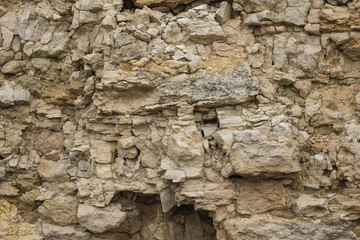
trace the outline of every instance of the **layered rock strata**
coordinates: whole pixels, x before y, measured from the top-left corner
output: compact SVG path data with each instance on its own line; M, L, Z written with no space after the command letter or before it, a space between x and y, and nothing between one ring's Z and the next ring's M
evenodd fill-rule
M69 239L92 240L118 239L131 240L156 240L324 239L358 239L360 235L360 188L360 0L240 0L228 1L158 0L51 0L25 1L5 0L0 3L0 238L8 240L20 239L41 240Z

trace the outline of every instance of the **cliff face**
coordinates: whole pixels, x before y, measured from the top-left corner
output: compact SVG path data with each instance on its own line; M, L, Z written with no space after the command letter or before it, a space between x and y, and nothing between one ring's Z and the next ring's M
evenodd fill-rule
M360 232L360 123L360 0L235 0L230 2L179 0L50 0L2 0L0 7L0 239L13 240L63 239L96 240L106 239L151 240L332 239L356 239Z

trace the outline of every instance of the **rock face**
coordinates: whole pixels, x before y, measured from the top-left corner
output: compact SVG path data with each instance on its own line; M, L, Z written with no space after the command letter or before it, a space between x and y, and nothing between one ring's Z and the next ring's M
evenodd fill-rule
M40 240L44 238L39 230L39 224L31 224L27 223L23 220L19 214L19 210L14 205L10 203L5 200L1 199L0 202L0 210L1 208L0 215L0 237L7 240L14 239L27 239Z
M91 234L88 232L84 232L77 228L73 226L60 226L46 223L42 225L42 234L43 232L45 238L48 239L61 239L70 240L72 239L87 240L89 239Z
M5 82L1 88L0 86L0 104L2 107L6 107L16 105L30 104L29 103L31 95L28 91L24 89L20 86L16 86L14 82Z
M301 169L297 161L297 153L296 146L291 143L283 144L273 144L264 142L258 144L254 143L250 145L244 144L233 144L233 151L230 156L231 162L233 166L235 173L242 176L257 176L262 175L266 177L273 177L280 176L283 174L290 174L299 172Z
M95 233L101 233L113 228L117 227L124 221L126 217L126 213L121 211L121 205L117 205L109 206L103 208L99 208L91 206L87 206L82 204L80 204L78 208L78 212L77 214L80 225L85 228Z
M0 6L0 239L91 240L121 239L128 240L170 240L309 239L360 239L360 188L360 0L244 0L222 1L174 0L48 0L26 1L2 0Z
M272 222L268 222L264 219L258 218L260 219L230 219L225 222L225 228L230 234L231 239L250 239L248 238L265 239L273 238L280 239L303 239L304 235L310 238L331 239L355 239L356 237L354 233L350 233L342 229L324 228L316 228L316 232L313 227L306 225L285 221L281 219L275 220Z
M229 70L223 74L214 74L200 73L192 77L182 76L171 79L158 80L156 83L145 80L140 82L136 81L132 83L133 78L123 78L121 72L110 72L105 74L101 83L96 86L100 91L94 95L94 103L101 112L106 113L115 113L120 114L133 113L148 109L157 109L157 110L184 102L190 103L200 107L204 105L218 105L223 103L232 104L245 102L252 98L259 90L257 78L252 76L248 65L244 64L233 70ZM110 101L105 96L109 94L109 89L114 89L112 96L115 98ZM121 101L131 92L133 94L130 97L132 101L126 102ZM104 96L107 101L103 102Z

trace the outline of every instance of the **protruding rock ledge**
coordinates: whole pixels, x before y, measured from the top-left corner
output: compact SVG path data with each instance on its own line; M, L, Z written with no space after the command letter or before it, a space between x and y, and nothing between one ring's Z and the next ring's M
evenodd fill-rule
M246 63L236 67L225 71L221 73L215 72L200 72L194 76L182 75L168 79L164 78L154 81L143 80L139 78L121 76L121 72L111 72L105 73L101 83L97 85L98 91L94 96L94 104L102 114L112 114L110 113L125 114L136 113L144 111L160 110L172 106L176 106L180 102L185 102L199 106L205 106L207 107L228 104L238 104L248 101L258 94L259 90L258 79L251 74L251 67Z

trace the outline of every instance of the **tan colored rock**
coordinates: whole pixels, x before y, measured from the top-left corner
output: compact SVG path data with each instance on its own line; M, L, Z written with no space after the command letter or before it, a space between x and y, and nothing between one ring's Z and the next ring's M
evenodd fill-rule
M340 45L347 42L349 39L349 33L345 32L343 33L334 33L330 34L330 39L333 41L338 45Z
M260 29L260 33L263 34L274 34L275 32L275 27L273 26L262 26Z
M43 58L33 58L32 57L31 62L34 68L41 70L41 71L46 72L51 67L51 63L49 59Z
M6 107L14 105L21 105L28 104L31 98L31 94L26 90L22 88L22 86L17 85L13 82L5 82L0 89L0 106L5 107Z
M321 10L319 9L311 9L307 18L308 23L312 24L316 23L320 23L320 16Z
M101 179L109 179L113 177L112 169L110 164L96 164L95 169L96 176Z
M139 151L137 147L130 147L132 148L125 149L119 148L118 150L118 154L123 158L129 159L133 159L137 157L139 155Z
M51 41L47 44L44 45L40 44L36 44L32 56L35 58L39 58L37 57L44 58L54 57L57 58L64 58L66 54L69 40L69 34L66 32L55 32L53 36Z
M262 181L246 180L242 180L237 182L237 188L239 192L237 196L237 210L240 214L249 215L247 214L260 213L265 212L270 210L283 208L285 205L285 190L282 183L279 181Z
M15 204L10 203L4 199L0 199L0 238L5 240L20 239L42 240L43 236L39 230L39 227L37 223L31 224L24 221L20 214L21 214Z
M200 59L195 59L191 61L188 64L188 66L190 73L193 73L200 69L204 69L206 66L204 62Z
M248 25L260 26L263 25L270 25L273 23L278 23L283 21L283 15L279 16L279 14L275 12L267 10L265 10L263 11L251 14L248 15L244 21L245 24Z
M82 204L80 204L78 208L77 214L78 220L81 226L95 233L101 233L106 231L117 227L124 221L126 217L126 213L121 211L121 206L120 204L108 206L103 208L99 208Z
M15 55L13 51L11 51L1 50L0 53L0 66L4 65L5 64L14 58Z
M327 124L332 124L345 121L352 119L355 113L355 106L353 105L355 102L355 96L357 92L358 86L353 84L352 86L336 87L336 91L334 87L329 87L322 89L323 98L319 99L320 92L315 92L310 94L306 100L305 107L305 113L306 119L316 126Z
M354 198L347 196L342 195L338 195L334 197L333 201L329 202L329 210L331 211L335 210L337 212L334 214L336 218L340 219L344 219L351 220L358 219L359 215L357 211L355 210L359 208L359 206L358 202Z
M311 81L307 80L299 80L301 81L297 81L293 84L296 89L300 92L300 96L305 97L310 93L312 85Z
M76 224L77 222L77 202L76 198L68 196L69 197L61 197L49 200L44 201L44 202L38 209L39 213L46 219L50 220L50 221L59 225L65 226L67 225Z
M74 226L63 226L55 225L47 223L43 223L42 226L42 231L45 237L50 240L62 239L67 240L75 239L84 240L88 240L90 237L91 233L82 231Z
M6 172L5 167L0 167L0 178L1 180L5 178L6 174Z
M225 22L231 18L231 14L232 8L230 3L226 1L220 4L220 7L216 12L215 18L217 22L221 23L219 24L224 24Z
M233 149L230 154L230 159L235 173L241 176L248 177L279 177L293 174L301 171L297 158L297 145L293 142L277 143L265 142L253 144L235 143L232 148Z
M19 20L16 12L15 11L11 11L9 10L4 15L0 17L0 26L6 27L9 30L16 34L18 33L19 29Z
M309 224L301 224L285 220L286 219L274 219L271 221L265 219L261 217L256 217L256 216L249 219L247 218L234 218L226 220L224 224L224 228L227 233L230 240L243 240L251 238L262 239L267 239L270 237L281 239L294 238L302 238L306 237L311 238L317 237L336 240L340 238L349 239L355 239L356 237L354 233L343 228L332 227L326 228L318 228L314 227ZM334 235L336 232L336 236ZM318 229L315 231L313 230Z
M123 81L120 73L112 72L104 75L102 85L110 88L115 87L114 92L114 100L105 102L102 96L106 92L100 91L94 95L94 103L100 111L107 112L127 113L137 111L141 109L150 109L154 107L159 108L168 104L163 105L167 100L171 102L177 101L181 102L184 98L188 100L191 95L190 101L199 105L212 103L214 105L222 101L235 103L246 101L258 92L258 79L251 75L250 67L247 63L234 68L230 68L226 70L225 75L221 75L218 73L201 73L188 79L186 76L180 76L181 80L175 77L170 80L163 80L162 84L154 86L152 82L135 79L127 79ZM136 86L149 86L145 89L152 85L156 88L145 92L149 93L145 95L143 91L134 91L129 95L128 91ZM126 103L119 100L119 96L127 96L130 101ZM221 92L216 90L221 88ZM119 84L113 85L119 81Z
M175 170L169 169L165 172L164 177L164 178L168 180L172 180L174 182L181 182L185 181L186 177L186 175L185 171L179 170Z
M136 138L132 137L124 137L126 138L121 138L118 142L119 147L123 149L127 149L133 147L135 145L134 140Z
M11 182L2 182L4 181L0 182L0 196L8 196L13 197L18 195L19 193L19 189L15 187L15 184Z
M67 171L68 163L67 161L58 161L58 162L42 159L41 159L38 167L37 170L41 178L47 181L55 181L68 179L68 175Z
M195 239L239 240L244 239L355 239L358 232L360 171L360 127L359 123L360 91L358 81L360 77L360 2L340 0L236 0L229 2L194 2L188 0L84 0L22 1L6 0L0 3L0 194L5 199L0 199L0 239L8 240L69 239L124 239L128 240L153 239L172 240Z
M320 24L309 24L309 23L305 25L304 30L309 33L315 35L320 35Z
M184 37L181 31L181 29L176 22L170 22L164 29L162 36L163 39L168 43L178 43L182 41L183 41Z
M167 189L163 189L160 193L160 196L162 207L163 212L165 213L171 210L176 204L175 196L171 189L169 188L165 188Z
M90 150L91 157L93 158L95 162L104 164L108 163L112 163L114 161L115 147L115 143L108 142L100 140L91 140L90 142L92 147Z
M189 36L189 40L196 43L205 44L209 44L215 41L224 41L225 37L225 35L220 25L213 18L209 17L209 19L197 19L191 22L188 28Z
M300 3L295 1L291 1L297 4L289 6L285 9L284 14L285 14L284 18L284 22L289 24L293 24L297 26L303 26L306 24L307 14L310 7L310 1L304 1Z
M352 14L347 7L340 7L336 6L326 5L321 11L321 19L322 17L321 26L322 31L327 32L344 32L348 30L352 24Z
M173 134L170 139L168 145L167 151L167 155L175 162L180 161L201 160L204 154L202 145L200 132L197 130L195 126L187 126L187 127L178 132Z
M299 196L300 197L296 200L295 211L296 213L302 215L311 216L315 216L320 217L324 215L325 214L328 207L328 201L325 199L317 199L312 197L308 195L303 194Z
M341 45L340 47L343 51L345 55L354 61L358 61L360 58L360 40L358 39L350 39L350 40Z
M21 61L17 60L13 60L8 62L1 68L2 73L7 74L15 74L19 73L23 70L22 66Z
M5 27L0 27L1 31L0 31L2 36L3 42L2 40L3 45L2 43L4 49L6 50L10 50L11 49L12 41L13 43L14 33L7 28Z
M252 1L247 1L243 3L242 4L244 6L244 10L249 13L252 12L259 12L264 10L281 11L287 6L285 4L284 6L284 1L280 0L269 1L259 0L250 0ZM241 1L236 1L239 2L241 3Z

